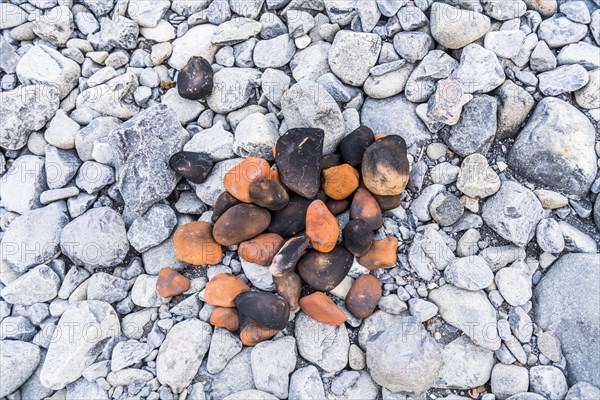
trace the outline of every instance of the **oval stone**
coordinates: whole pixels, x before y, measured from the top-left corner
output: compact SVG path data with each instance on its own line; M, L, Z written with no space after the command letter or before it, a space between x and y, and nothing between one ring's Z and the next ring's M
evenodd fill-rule
M235 245L247 240L254 238L267 229L271 221L271 214L266 210L253 204L238 204L226 211L216 222L213 229L214 240L224 246L228 246Z
M330 253L322 253L315 250L309 250L299 261L297 267L298 273L304 281L314 289L325 292L333 289L342 281L349 271L353 263L354 257L342 246L338 245Z
M238 200L245 203L251 203L252 201L250 197L250 187L253 182L257 181L263 177L269 178L271 174L271 171L269 163L263 159L255 157L248 157L236 165L227 172L224 177L224 186L226 190Z
M315 320L326 324L338 326L344 323L347 319L344 313L328 296L321 292L315 292L300 299L300 306L305 313Z
M400 195L404 190L408 182L409 172L409 165L407 155L407 149L405 140L401 137L397 135L389 135L378 140L367 148L364 154L362 165L362 175L364 183L368 190L375 194L389 196Z
M237 311L233 308L215 307L212 312L210 318L210 324L217 327L221 327L233 332L237 331L239 328L239 316Z
M213 211L211 218L212 221L215 222L228 210L232 207L241 203L237 199L228 192L224 190L218 197L216 201L214 206Z
M326 201L326 205L332 214L337 216L338 215L346 211L350 206L351 202L349 198L347 198L343 200L335 200L329 199Z
M271 263L274 257L284 244L284 240L280 235L272 233L264 233L250 240L240 243L238 250L238 255L246 261L265 266L269 266Z
M186 99L195 100L200 100L204 99L212 92L214 84L213 79L214 74L210 63L202 57L191 57L186 64L180 71L177 78L177 87L180 96Z
M337 219L333 216L324 203L320 200L316 200L312 202L308 208L306 218L306 233L310 240L311 246L316 250L325 253L330 252L336 246L340 231Z
M274 276L273 279L276 285L277 293L286 300L289 306L291 311L297 311L299 308L299 301L302 289L302 281L299 275L293 272L289 272L288 274L281 276Z
M240 312L249 318L258 323L272 329L280 330L284 329L287 324L289 317L290 309L286 300L279 296L271 293L261 292L242 292L235 299L235 305Z
M250 322L246 324L240 333L240 339L243 345L248 346L254 346L262 342L270 339L277 334L279 330L269 328L258 323L254 321L250 321Z
M341 164L343 165L336 166L323 170L322 175L322 186L325 193L331 198L335 200L343 200L350 196L359 186L359 174L353 167L347 164Z
M374 241L372 245L368 251L358 259L359 263L370 270L375 270L384 267L393 267L396 263L397 259L398 239L393 236L389 235L384 239Z
M202 153L182 151L172 155L169 161L170 167L180 175L189 181L195 183L200 184L204 182L212 170L214 163L209 155Z
M371 230L373 231L377 230L383 226L383 222L382 213L378 203L368 190L360 187L355 194L350 209L350 217L352 220L356 219L360 219L366 222Z
M384 196L376 195L371 193L377 202L380 208L383 213L395 209L401 205L401 195L389 196Z
M365 126L361 126L343 138L340 143L339 150L343 161L354 167L362 162L365 151L371 144L375 142L373 131L369 128Z
M280 184L273 180L263 177L262 178L252 183L249 190L250 198L253 203L269 210L279 210L285 207L289 202L289 196L285 189Z
M342 234L343 238L343 243L347 250L355 256L359 257L365 254L371 247L373 243L373 233L368 224L363 220L358 219L349 221L343 230Z
M300 258L305 252L310 242L307 236L304 235L288 239L278 252L273 259L269 271L275 277L283 276L293 271Z
M357 278L346 296L345 303L348 310L357 318L367 318L372 315L382 296L382 290L381 285L378 279L371 275L362 275Z
M276 145L276 154L275 161L281 180L286 187L295 193L306 198L313 198L317 195L320 185L320 168L322 156L324 139L324 130L315 128L296 128L290 130L279 138Z
M179 260L194 265L214 265L219 263L222 258L222 247L213 239L213 228L208 222L200 221L195 221L183 225L177 228L174 234L174 247L175 257Z
M209 304L214 306L230 308L235 306L234 300L239 294L250 290L249 286L240 278L231 274L225 273L220 273L211 279L206 285L204 292L204 301Z
M166 298L176 296L185 292L190 288L190 279L175 271L169 268L162 268L159 272L157 281L156 282L156 288L161 297Z

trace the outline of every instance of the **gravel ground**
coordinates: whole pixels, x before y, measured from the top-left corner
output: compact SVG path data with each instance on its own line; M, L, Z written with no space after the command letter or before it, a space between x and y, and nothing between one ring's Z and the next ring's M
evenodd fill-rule
M600 400L600 159L600 1L585 0L0 0L0 399L161 399L311 399L366 399ZM236 245L224 248L222 261L209 267L191 265L175 257L174 233L192 220L210 222L227 171L248 156L274 161L272 146L291 128L321 128L324 132L323 154L336 153L340 141L363 125L382 135L400 135L406 141L410 176L399 207L385 212L376 239L393 236L399 241L396 266L369 271L355 259L347 279L328 295L348 317L339 327L315 321L302 311L292 312L286 327L270 339L254 347L243 346L238 334L209 324L214 307L204 301L205 287L220 272L241 277L255 291L275 291L272 277L239 258ZM374 314L362 320L347 310L344 298L356 277L371 273L381 283L383 295ZM171 156L182 151L204 154L206 180L185 179L174 171ZM164 299L157 291L158 273L166 266L189 278L189 290ZM343 227L350 218L346 211L336 217ZM305 284L303 297L313 291Z

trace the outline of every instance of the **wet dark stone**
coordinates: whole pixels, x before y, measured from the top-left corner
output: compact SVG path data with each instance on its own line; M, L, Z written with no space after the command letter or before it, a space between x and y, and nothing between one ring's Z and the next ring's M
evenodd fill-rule
M224 190L218 197L215 203L211 219L212 219L213 223L217 221L219 217L232 207L241 203L235 197L228 192Z
M295 194L291 194L289 202L287 206L280 210L273 212L270 226L269 227L269 232L276 233L285 238L293 236L305 229L306 223L306 215L308 207L313 201ZM317 198L324 199L325 196L323 192L320 192Z
M341 165L343 162L340 154L328 154L328 155L324 155L321 161L321 169L324 170L333 167Z
M348 198L341 200L337 200L329 199L326 201L326 205L329 210L332 214L337 216L347 210L350 206L351 202L350 198Z
M290 309L286 300L279 296L274 294L263 292L245 292L239 294L234 301L239 312L256 322L267 327L278 330L282 330L286 327L289 317Z
M215 241L224 246L231 246L253 238L257 236L268 228L271 218L270 213L265 209L255 205L246 203L233 206L222 215L216 222L213 228L213 236Z
M297 265L298 273L304 281L314 289L322 291L328 291L334 289L344 279L351 267L354 259L353 255L342 246L338 245L330 253L322 253L315 250L309 250L299 261Z
M169 163L170 167L180 175L189 181L198 184L202 183L206 180L212 169L214 164L210 156L206 154L193 152L182 151L174 154L170 158Z
M401 195L389 196L383 196L372 194L375 199L379 205L382 212L393 210L401 205Z
M350 217L352 220L359 219L365 221L368 225L371 231L375 231L383 226L383 222L382 213L378 203L369 191L363 188L359 188L355 194L350 209Z
M301 236L295 237L288 240L274 257L269 269L272 275L276 277L285 275L293 271L300 258L305 252L307 249L309 244L309 240L307 236L303 235Z
M293 272L287 274L279 277L275 276L273 277L277 290L278 294L286 300L291 310L295 311L299 309L299 301L302 289L302 281L299 275Z
M317 195L320 185L320 168L322 157L324 134L323 129L309 128L296 128L290 130L277 141L275 162L282 182L288 189L306 198L313 198Z
M185 66L180 71L177 78L177 87L180 96L187 99L196 100L201 100L206 98L213 90L213 77L214 73L210 64L207 60L201 57L191 57Z
M362 318L367 318L372 315L382 296L382 290L381 285L378 279L371 275L362 275L356 279L348 293L345 300L345 304L347 308L355 317Z
M365 151L362 163L362 175L363 181L368 190L373 193L379 195L391 196L400 195L404 190L408 182L409 174L409 165L407 155L407 149L405 140L401 137L397 135L388 135L378 140L370 146Z
M343 230L344 245L348 251L357 257L364 255L371 247L373 243L373 233L368 223L359 219L349 221L345 228Z
M289 202L289 196L285 189L278 183L265 177L264 177L254 182L250 185L250 197L253 203L270 210L279 210L285 207Z
M366 150L371 144L375 142L373 131L369 128L365 126L361 126L349 134L342 140L339 146L339 151L343 161L353 166L360 164L363 160L363 156Z

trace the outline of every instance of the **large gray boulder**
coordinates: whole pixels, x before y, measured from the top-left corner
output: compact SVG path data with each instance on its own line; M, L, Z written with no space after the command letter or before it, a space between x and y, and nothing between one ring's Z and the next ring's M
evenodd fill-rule
M370 370L373 380L387 389L395 393L414 395L422 393L432 386L441 364L441 352L440 347L423 327L420 321L413 317L403 317L393 324L388 326L380 334L373 337L367 342L366 349L367 364Z
M175 112L166 105L159 104L145 110L116 129L109 136L117 177L117 184L126 205L133 211L141 215L153 204L169 196L177 184L178 178L176 174L169 166L169 159L175 153L180 151L189 139L189 135L186 130L182 128Z
M554 332L561 342L563 354L566 358L568 375L571 384L584 381L600 387L600 295L600 254L584 254L574 253L564 255L552 265L550 269L537 286L534 292L534 299L535 321L542 330Z
M552 97L547 97L539 102L528 122L521 131L509 155L508 164L515 172L534 183L565 193L580 196L587 193L597 174L597 157L594 149L595 137L595 129L586 116L574 107L562 100Z
M348 362L348 353L350 345L349 341L348 332L345 325L337 326L330 325L319 322L313 319L304 313L300 313L296 319L295 332L297 343L298 351L302 357L310 362L315 364L324 370L330 373L335 373L345 368Z

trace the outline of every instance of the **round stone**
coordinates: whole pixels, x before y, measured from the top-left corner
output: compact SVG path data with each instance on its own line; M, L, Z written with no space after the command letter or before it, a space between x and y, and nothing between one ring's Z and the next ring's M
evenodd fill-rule
M159 272L157 281L156 282L156 288L158 292L163 298L167 298L179 295L190 289L190 279L169 268L162 268Z
M213 162L209 155L201 153L183 151L174 154L170 159L169 162L170 167L187 180L191 182L200 184L205 181L212 170Z
M348 222L348 223L342 232L343 235L344 245L354 256L359 257L365 254L371 247L373 243L373 233L368 224L365 220L356 219Z
M213 229L213 234L216 242L224 246L231 246L253 238L257 236L267 229L271 221L271 216L267 210L252 204L238 204L226 211L216 222Z
M345 304L348 310L357 318L366 318L372 315L382 296L382 290L381 285L378 279L371 275L360 275L355 281L347 295L345 300Z
M229 193L230 192L225 191L218 196L213 208L213 212L211 218L212 221L215 222L229 209L234 206L240 203L236 198Z
M306 233L310 240L311 246L316 250L325 253L332 251L335 246L336 246L340 231L338 223L336 219L327 208L324 202L320 200L316 200L311 203L307 210L306 219Z
M396 263L397 258L398 240L396 237L389 235L384 239L374 241L369 250L362 256L358 260L359 263L370 270L375 270L384 267L393 267Z
M378 140L366 149L362 164L362 174L365 185L373 194L390 196L402 194L408 182L409 166L407 155L407 149L405 140L401 137L396 135L389 135Z
M322 253L315 250L309 250L299 261L297 267L298 273L306 283L316 290L323 291L328 291L333 289L342 281L349 271L352 265L354 258L344 247L338 245L330 253Z
M281 248L272 260L270 267L271 274L275 277L283 276L293 271L300 258L304 253L308 247L309 243L308 237L304 235L289 239Z
M204 301L208 304L220 307L230 308L235 306L234 300L239 294L251 290L242 279L231 274L222 273L217 275L207 283L204 293Z
M177 78L177 87L180 96L187 99L196 100L200 100L204 99L212 92L213 86L213 71L209 62L204 57L191 57L186 64L180 71Z
M254 346L262 342L270 339L274 336L279 332L278 330L269 328L258 323L254 321L251 321L247 324L246 324L240 333L240 339L245 346Z
M235 305L241 314L243 314L252 320L260 324L272 329L280 330L284 329L288 322L290 310L286 301L281 297L272 293L260 292L249 292L241 292L234 300Z
M233 308L215 307L212 312L210 318L210 324L217 327L221 327L233 332L237 331L240 323L239 318L238 312Z
M296 311L300 308L299 301L303 285L302 280L299 275L293 272L289 272L288 274L281 276L272 276L275 283L278 294L286 300L289 306L291 311Z
M218 264L222 258L222 251L221 247L213 238L212 227L209 223L202 221L195 221L183 225L177 228L174 235L174 252L177 259L190 264L197 265L211 265Z
M265 266L269 266L273 260L274 256L279 252L284 243L284 239L280 235L272 233L264 233L248 241L243 242L239 245L238 254L241 258L249 262Z
M285 189L276 181L265 177L264 176L250 185L249 192L250 198L253 203L269 210L279 210L285 207L289 202L289 196Z
M224 186L226 190L238 200L245 203L251 203L252 201L250 195L250 186L255 182L264 177L269 177L271 169L269 163L263 159L255 157L248 157L236 165L227 172L224 177Z
M331 198L335 200L343 200L350 196L359 186L359 174L353 167L348 164L341 164L343 165L336 166L323 170L322 175L322 186L325 193Z
M361 126L346 136L344 138L340 143L339 150L343 161L353 167L354 167L361 163L366 149L375 141L373 131L369 128L365 126Z
M350 209L350 218L353 220L359 219L365 221L368 225L371 231L377 230L383 226L382 212L376 200L369 191L363 188L359 188L353 198Z

